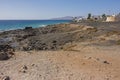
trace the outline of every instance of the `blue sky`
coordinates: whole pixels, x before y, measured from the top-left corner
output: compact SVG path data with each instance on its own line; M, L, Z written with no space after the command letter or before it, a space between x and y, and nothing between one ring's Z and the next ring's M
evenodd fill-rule
M108 14L119 13L120 11L120 0L0 0L0 19L46 19L58 17L69 16L85 16L89 13L95 14L96 15L104 13Z

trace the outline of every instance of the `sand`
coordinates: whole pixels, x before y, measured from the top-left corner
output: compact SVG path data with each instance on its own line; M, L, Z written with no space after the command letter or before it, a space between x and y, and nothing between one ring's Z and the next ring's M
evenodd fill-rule
M10 60L4 61L0 61L0 72L1 76L9 76L10 78L10 80L120 80L120 63L119 65L120 57L120 53L119 46L111 46L107 47L103 46L86 46L84 47L83 45L77 44L78 45L72 48L74 49L65 51L62 50L58 51L28 51L30 52L17 51L15 57L11 58Z

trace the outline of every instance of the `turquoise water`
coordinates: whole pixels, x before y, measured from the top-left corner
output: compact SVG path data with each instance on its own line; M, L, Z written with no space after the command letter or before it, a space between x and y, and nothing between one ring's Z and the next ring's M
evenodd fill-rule
M22 29L26 27L27 26L32 26L33 28L42 27L53 24L57 24L62 23L70 22L70 20L0 20L0 31L11 30L18 29Z

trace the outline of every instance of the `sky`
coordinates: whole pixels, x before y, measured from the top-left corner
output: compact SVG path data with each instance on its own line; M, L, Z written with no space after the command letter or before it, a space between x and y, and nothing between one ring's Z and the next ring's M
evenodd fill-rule
M120 0L0 0L0 19L47 19L59 17L70 16L87 16L88 12L89 13L96 15L103 14L103 13L108 14L115 14L120 12Z

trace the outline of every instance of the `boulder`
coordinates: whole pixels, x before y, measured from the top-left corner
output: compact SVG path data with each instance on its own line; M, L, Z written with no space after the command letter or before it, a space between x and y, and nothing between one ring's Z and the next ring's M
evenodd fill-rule
M25 30L33 29L30 25L29 27L25 27Z
M5 60L9 59L9 58L8 54L4 52L0 52L0 60Z

